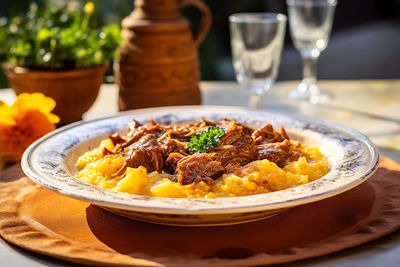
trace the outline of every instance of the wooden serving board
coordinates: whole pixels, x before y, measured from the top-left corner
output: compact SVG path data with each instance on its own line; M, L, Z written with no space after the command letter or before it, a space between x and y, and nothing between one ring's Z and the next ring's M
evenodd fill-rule
M155 225L124 218L87 203L52 192L36 184L24 176L18 164L0 174L0 235L9 242L33 251L72 262L96 265L133 266L230 266L261 265L286 262L322 255L358 245L390 233L400 227L400 165L384 157L379 168L371 179L350 191L328 199L294 208L271 218L256 222L232 226L186 228Z

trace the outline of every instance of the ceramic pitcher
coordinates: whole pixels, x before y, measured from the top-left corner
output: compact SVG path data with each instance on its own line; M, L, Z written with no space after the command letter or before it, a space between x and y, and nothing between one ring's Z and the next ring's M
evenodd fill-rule
M117 81L119 86L119 110L159 106L201 104L201 98L199 88L200 72L197 48L206 35L211 24L211 13L208 7L201 0L136 0L134 10L122 23L122 32L123 40L120 50L119 68L116 72ZM193 6L201 10L202 16L200 27L195 36L190 30L188 20L184 18L180 12L181 7Z

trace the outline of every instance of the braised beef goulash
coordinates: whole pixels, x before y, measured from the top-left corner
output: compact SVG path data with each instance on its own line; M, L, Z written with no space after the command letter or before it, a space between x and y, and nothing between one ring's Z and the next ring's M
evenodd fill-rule
M186 185L203 181L210 185L214 183L217 178L226 173L235 173L242 166L256 160L267 159L282 168L290 161L296 160L302 155L298 151L294 151L292 147L297 145L292 143L282 126L279 132L274 130L270 123L257 129L241 124L229 119L225 119L216 123L202 120L191 124L174 126L157 124L152 119L149 125L143 125L133 120L129 125L129 131L126 137L122 137L117 133L108 136L115 148L111 151L104 148L103 154L119 154L123 156L125 161L122 167L111 176L115 177L122 175L128 167L135 168L142 166L149 172L157 171L172 174L181 185ZM211 126L215 126L225 130L225 134L220 138L217 146L208 148L207 153L194 153L188 146L191 137L206 130Z

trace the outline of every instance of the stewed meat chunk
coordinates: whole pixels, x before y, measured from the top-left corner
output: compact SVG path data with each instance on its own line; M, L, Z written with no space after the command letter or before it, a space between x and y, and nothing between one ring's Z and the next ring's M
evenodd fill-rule
M120 144L125 142L127 141L118 134L120 133L116 133L108 135L108 137L111 141L114 146L117 146L115 145Z
M177 165L178 181L181 185L186 185L190 184L199 180L207 180L207 178L211 178L215 179L219 177L226 171L219 161L216 161L214 156L206 153L197 153L186 157L180 160Z
M183 185L187 185L201 181L212 183L223 174L236 172L242 166L256 160L268 159L282 168L289 160L298 159L298 154L292 148L285 131L282 127L280 132L275 131L270 123L257 129L241 124L229 119L224 119L218 122L211 122L203 118L199 122L182 125L161 125L150 119L150 125L142 124L134 120L129 123L128 135L121 137L118 133L108 136L114 146L113 152L103 148L103 155L120 154L125 157L125 162L122 168L112 175L115 176L122 175L128 167L136 168L142 166L146 168L148 172L156 171L160 172L164 171L175 176L173 178ZM215 127L218 137L213 131ZM194 153L200 151L209 153ZM207 134L201 137L203 132ZM195 134L197 138L192 138ZM205 149L201 147L207 145Z
M267 159L272 162L276 163L279 167L283 168L289 160L296 160L299 158L300 154L294 151L293 150L289 141L286 138L286 140L280 143L271 143L267 144L259 145L256 146L257 152L257 159L261 160L262 159Z
M138 168L136 167L142 166L146 168L148 172L156 171L161 172L163 169L164 161L157 141L157 137L152 134L147 134L141 138L138 142L133 144L126 148L124 150L123 154L125 158L125 162L122 168L112 175L116 176L120 175L125 172L127 167Z
M236 122L232 121L227 127L227 129L225 135L221 137L220 141L219 142L219 146L231 145L242 144L254 144L253 140L250 135L246 135L243 126L238 125Z
M240 128L242 127L237 126L236 122L232 121L228 126L225 135L221 137L219 142L219 146L231 145L245 135L244 131Z
M243 144L235 146L230 145L218 147L214 148L210 151L213 156L215 156L216 160L220 162L223 166L227 166L229 164L237 164L244 165L251 162L255 160L257 156L256 150L254 145L250 144Z
M274 131L273 127L270 122L264 126L259 128L252 133L252 137L254 141L255 144L264 144L277 142L281 142L286 139L290 140L286 133L283 127L281 127L281 132L279 133L275 131Z
M164 169L167 173L174 174L175 174L178 163L180 160L186 157L185 155L178 153L171 153L165 161L164 165Z
M184 142L182 142L172 138L168 135L167 135L169 132L166 133L167 136L163 136L158 139L160 146L161 152L165 160L166 159L167 159L170 154L174 152L182 153L186 153L187 149L187 144Z
M124 142L116 145L114 149L114 152L119 152L123 151L126 147L128 147L136 142L138 142L141 138L147 134L147 131L144 129L138 129L134 131L132 131L130 132L127 137L127 140Z

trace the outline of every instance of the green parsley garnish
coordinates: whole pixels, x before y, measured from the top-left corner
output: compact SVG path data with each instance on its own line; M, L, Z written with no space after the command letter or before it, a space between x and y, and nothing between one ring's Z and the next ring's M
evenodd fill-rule
M225 131L221 128L214 126L210 126L204 131L200 133L193 135L187 145L190 149L190 151L192 154L197 152L202 153L207 153L209 148L212 147L217 147L219 143L220 138L224 135L225 135Z

